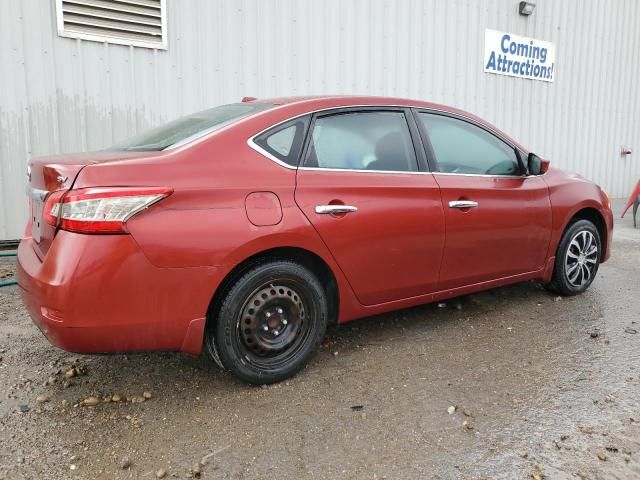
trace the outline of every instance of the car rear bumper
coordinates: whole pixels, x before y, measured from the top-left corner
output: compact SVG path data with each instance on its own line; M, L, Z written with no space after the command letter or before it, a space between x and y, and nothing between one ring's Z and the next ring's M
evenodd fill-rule
M86 353L158 350L179 350L198 355L201 351L206 312L213 293L220 281L221 271L215 267L179 268L157 268L150 263L130 235L88 235L59 231L43 261L35 254L32 237L24 238L19 245L17 277L24 303L32 319L52 344L69 351Z

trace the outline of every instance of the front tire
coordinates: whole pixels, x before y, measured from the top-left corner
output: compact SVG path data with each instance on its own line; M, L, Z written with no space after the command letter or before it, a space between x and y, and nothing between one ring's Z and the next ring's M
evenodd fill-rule
M599 233L594 224L587 220L578 220L570 225L563 235L558 247L552 280L547 286L551 290L562 295L570 296L582 293L591 285L598 271L601 255L601 241Z
M216 322L207 329L206 342L214 347L221 364L242 380L254 384L265 384L277 382L295 375L313 356L324 336L328 321L328 311L326 295L322 286L314 274L304 267L294 262L285 260L271 260L253 268L238 279L228 292L219 310Z

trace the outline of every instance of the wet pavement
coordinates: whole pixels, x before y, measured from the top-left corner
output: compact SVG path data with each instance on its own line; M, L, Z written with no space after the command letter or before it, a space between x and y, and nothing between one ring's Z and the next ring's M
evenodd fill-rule
M29 320L15 287L0 288L0 478L156 478L166 473L166 478L336 478L343 479L408 478L469 479L491 478L520 479L535 478L640 479L640 229L633 230L629 216L617 223L611 260L603 265L591 289L579 297L558 298L531 282L451 300L444 306L428 305L362 320L332 329L314 361L294 379L264 388L246 386L218 369L206 358L170 353L88 356L65 353L51 346ZM10 260L0 258L0 271L11 270Z

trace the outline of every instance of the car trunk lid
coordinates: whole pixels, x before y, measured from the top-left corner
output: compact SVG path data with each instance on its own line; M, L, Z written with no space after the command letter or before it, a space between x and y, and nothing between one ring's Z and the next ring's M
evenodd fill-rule
M48 199L57 192L65 192L71 189L79 173L85 166L99 163L128 160L150 156L159 152L136 152L104 151L88 153L60 155L36 158L30 161L27 171L28 180L27 191L29 199L29 215L26 236L32 236L35 252L41 260L45 257L56 234L56 227L46 221L44 209Z

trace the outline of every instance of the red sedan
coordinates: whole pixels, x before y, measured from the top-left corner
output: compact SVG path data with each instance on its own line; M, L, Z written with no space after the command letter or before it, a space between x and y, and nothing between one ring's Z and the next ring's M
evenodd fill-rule
M288 377L300 370L320 345L327 325L527 280L539 280L561 295L580 294L592 284L600 263L609 257L613 218L607 193L584 178L557 170L493 126L463 111L421 101L370 97L313 97L242 101L183 117L104 151L35 159L28 168L31 216L19 249L18 279L24 302L35 322L53 344L74 352L114 352L173 349L199 355L203 346L217 363L249 383L271 383Z

